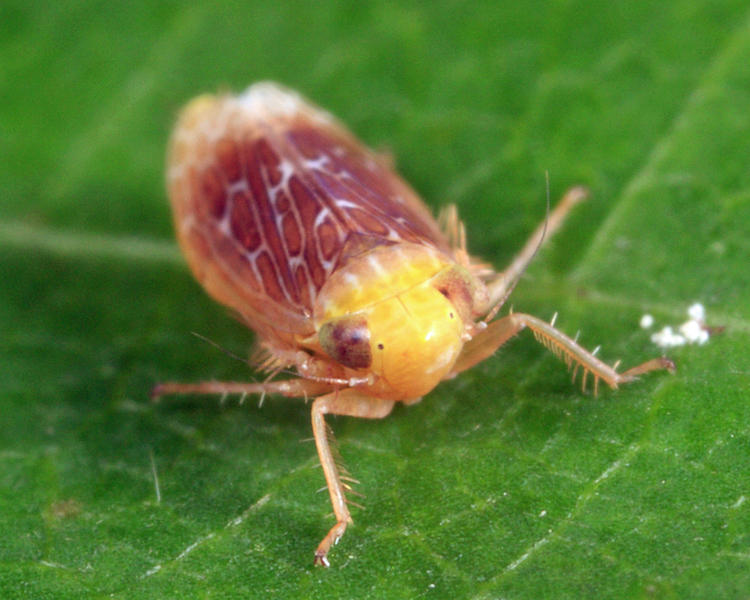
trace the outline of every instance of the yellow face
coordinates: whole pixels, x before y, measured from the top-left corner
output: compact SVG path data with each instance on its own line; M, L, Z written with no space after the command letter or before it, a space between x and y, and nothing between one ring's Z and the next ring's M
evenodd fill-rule
M337 281L321 290L317 324L318 338L321 346L329 356L339 364L374 376L373 393L396 400L415 399L429 392L450 372L463 346L467 324L471 317L472 293L470 275L435 252L416 247L377 249L356 259L342 269Z
M463 345L462 337L464 326L456 307L428 281L423 284L374 305L365 313L369 329L372 360L370 371L405 398L417 398L427 393L447 375L457 358Z

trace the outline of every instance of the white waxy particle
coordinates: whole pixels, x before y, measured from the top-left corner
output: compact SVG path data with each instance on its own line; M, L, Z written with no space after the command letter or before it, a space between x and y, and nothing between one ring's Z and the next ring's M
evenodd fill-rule
M694 321L705 322L705 310L704 306L700 303L695 303L690 306L687 312L689 317Z
M679 329L680 333L684 336L687 342L691 344L697 343L701 345L708 341L709 334L701 325L700 321L691 319L682 324Z
M685 336L679 334L675 334L670 326L666 326L661 330L651 336L651 341L657 345L664 348L679 346L684 345L686 342Z
M667 348L689 344L695 344L702 345L708 342L710 335L710 331L705 325L705 307L700 303L693 303L687 311L690 318L677 328L677 332L673 331L672 327L668 326L651 335L651 341L659 346L663 348ZM652 315L644 314L641 319L640 326L645 329L650 328L654 322Z

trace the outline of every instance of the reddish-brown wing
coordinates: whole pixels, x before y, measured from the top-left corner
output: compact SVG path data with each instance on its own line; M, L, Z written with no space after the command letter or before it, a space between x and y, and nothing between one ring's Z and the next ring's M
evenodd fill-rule
M295 93L269 83L260 83L236 97L203 97L195 100L184 110L172 139L169 156L168 185L179 242L196 277L213 297L237 311L251 326L267 337L285 333L312 334L310 318L315 297L339 262L344 249L376 243L418 242L432 245L450 253L450 246L430 213L411 188L328 114L306 102Z

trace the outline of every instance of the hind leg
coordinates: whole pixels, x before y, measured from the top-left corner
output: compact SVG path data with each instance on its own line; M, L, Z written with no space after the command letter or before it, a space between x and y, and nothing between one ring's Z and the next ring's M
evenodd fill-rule
M613 367L603 362L582 347L575 341L553 327L553 325L530 315L519 313L512 313L491 323L464 346L451 375L456 374L473 366L489 357L502 345L525 328L531 329L536 339L555 354L563 359L568 367L574 369L574 377L580 367L583 371L582 385L585 389L587 374L592 373L594 380L594 393L598 393L598 383L600 379L614 389L621 383L633 381L639 375L654 370L666 369L671 371L675 369L673 361L663 357L654 359L620 373Z
M314 564L329 567L327 555L331 547L336 544L343 535L348 524L352 522L346 499L346 491L350 487L343 481L331 448L332 434L325 423L324 416L328 414L377 419L385 417L391 412L394 402L363 395L352 389L348 389L338 392L334 392L320 397L315 400L312 407L312 423L314 438L329 492L336 520L334 525L320 543L315 552Z

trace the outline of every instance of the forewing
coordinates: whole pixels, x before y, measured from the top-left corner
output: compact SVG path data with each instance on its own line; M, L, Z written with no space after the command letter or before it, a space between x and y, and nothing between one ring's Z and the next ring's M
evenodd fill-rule
M273 84L256 84L240 96L202 97L193 101L182 113L170 145L168 185L179 242L197 279L213 297L235 310L266 338L280 332L306 334L313 332L310 317L315 296L341 260L343 249L366 238L370 244L406 241L429 244L450 253L449 245L430 213L411 188L398 177L383 160L360 143L328 114L304 101L298 95Z

